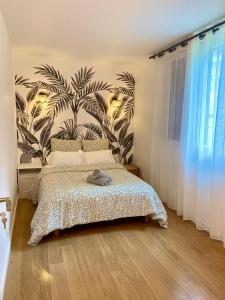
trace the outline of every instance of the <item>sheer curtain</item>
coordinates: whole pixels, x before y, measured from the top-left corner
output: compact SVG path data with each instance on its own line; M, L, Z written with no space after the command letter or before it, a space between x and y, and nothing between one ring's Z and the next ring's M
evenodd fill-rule
M202 40L196 40L192 42L191 48L188 57L188 67L186 77L184 113L183 117L182 148L182 157L184 176L182 201L184 219L190 219L194 221L199 229L207 229L210 233L211 237L219 239L225 243L225 32L224 28L220 28L215 34L210 33Z
M167 203L168 207L178 210L178 213L181 214L180 204L181 180L180 182L181 164L181 153L180 146L182 123L184 92L186 66L187 48L181 48L172 54L168 54L154 62L155 66L154 72L155 76L155 88L154 97L150 98L152 110L154 111L154 115L151 120L150 133L150 177L151 183L158 193L162 201Z
M156 92L153 102L154 116L151 129L151 147L150 151L151 159L150 167L152 184L156 189L163 201L167 202L168 206L177 210L178 215L183 215L184 220L191 220L195 222L198 229L204 229L208 231L211 237L221 240L225 243L225 28L221 27L217 32L207 34L203 40L196 39L186 48L177 50L174 54L169 54L155 62L156 85Z

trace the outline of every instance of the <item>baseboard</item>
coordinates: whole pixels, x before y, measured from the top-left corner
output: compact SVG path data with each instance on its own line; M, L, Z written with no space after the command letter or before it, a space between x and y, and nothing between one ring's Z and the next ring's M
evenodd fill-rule
M11 226L9 234L9 243L7 253L6 259L5 270L3 272L3 280L0 293L0 300L3 300L5 287L7 276L8 269L9 265L11 250L11 246L13 231L15 220L16 212L17 210L18 196L17 194L16 201L14 211L12 216L11 217Z
M9 242L7 253L6 260L5 269L3 271L3 280L2 284L1 289L0 299L3 300L5 287L6 282L7 274L9 263L11 251L11 239Z

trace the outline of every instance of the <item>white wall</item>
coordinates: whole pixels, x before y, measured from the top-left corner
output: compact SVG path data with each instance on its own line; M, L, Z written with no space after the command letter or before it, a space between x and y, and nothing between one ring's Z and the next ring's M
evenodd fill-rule
M11 213L7 215L8 221L7 230L4 230L1 222L0 224L0 298L2 297L10 250L11 227L15 209L17 189L16 180L16 131L15 108L13 90L13 82L12 59L11 46L9 38L2 15L0 10L0 105L0 144L1 142L0 151L0 197L10 197L12 200L12 209ZM5 211L5 204L0 204L0 212Z
M60 70L62 74L66 76L68 80L70 80L70 76L81 67L85 66L89 67L93 67L96 72L96 79L106 80L110 80L112 83L116 83L116 74L119 72L125 71L131 68L130 72L133 72L135 65L134 60L130 57L125 57L121 56L111 57L87 57L85 59L77 58L77 56L70 53L55 50L50 48L30 47L14 47L13 50L13 61L15 73L21 73L21 75L33 76L34 71L33 67L38 66L42 64L46 64L53 65ZM41 77L36 75L36 79Z
M136 72L136 81L137 79L135 98L136 98L135 107L134 130L134 159L136 164L140 167L143 178L148 182L151 183L150 164L150 147L153 140L151 136L151 121L154 116L154 111L153 106L154 100L154 68L155 64L149 61L148 57L143 57L142 59L136 62L137 67Z

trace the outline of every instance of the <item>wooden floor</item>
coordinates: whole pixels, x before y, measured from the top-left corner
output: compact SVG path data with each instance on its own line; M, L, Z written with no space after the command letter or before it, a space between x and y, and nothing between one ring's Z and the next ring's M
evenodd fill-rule
M210 239L206 232L197 231L192 223L183 221L169 210L169 230L161 229L157 223L144 224L143 218L138 218L78 226L62 232L59 237L55 237L51 234L47 237L36 247L26 245L30 235L30 222L35 209L29 200L19 200L12 245L12 251L6 287L4 300L46 300L94 299L98 300L105 299L158 299L162 300L177 299L225 299L225 251L220 242Z

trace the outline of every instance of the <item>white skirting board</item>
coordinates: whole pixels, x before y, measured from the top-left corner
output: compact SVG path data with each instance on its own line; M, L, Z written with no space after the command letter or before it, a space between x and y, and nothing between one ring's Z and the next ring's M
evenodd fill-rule
M12 223L10 232L9 237L9 242L7 248L6 259L5 264L3 269L3 273L2 275L3 279L1 283L0 290L0 300L3 300L4 295L4 291L6 282L8 268L10 259L11 249L11 244L13 231L15 219L16 212L17 210L18 197L17 195L15 206L14 212L12 216L11 217Z
M9 241L7 252L5 265L3 269L3 280L1 284L1 290L0 299L3 300L4 295L5 283L6 285L7 272L9 264L11 249L11 241Z

